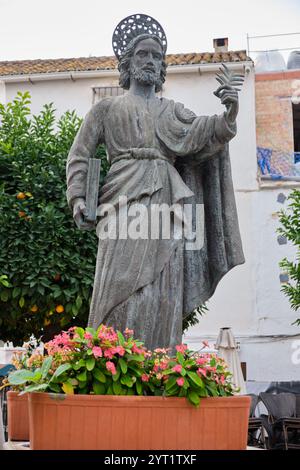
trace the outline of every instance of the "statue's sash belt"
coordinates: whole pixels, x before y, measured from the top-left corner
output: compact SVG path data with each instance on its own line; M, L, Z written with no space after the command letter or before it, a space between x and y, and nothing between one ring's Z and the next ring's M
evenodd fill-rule
M132 149L125 153L112 158L112 164L124 159L141 159L154 160L158 159L166 161L170 163L174 163L173 162L172 158L169 158L163 155L158 149L152 148L132 148Z

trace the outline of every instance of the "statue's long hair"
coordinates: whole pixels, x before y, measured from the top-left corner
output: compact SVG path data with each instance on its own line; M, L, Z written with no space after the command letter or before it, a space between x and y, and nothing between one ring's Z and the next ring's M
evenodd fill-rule
M119 60L118 69L120 73L119 83L122 88L128 90L130 86L130 62L133 55L136 47L139 42L146 39L152 39L156 41L160 44L162 51L163 51L163 46L160 40L157 36L148 34L143 34L138 36L131 40L126 49L124 53ZM165 82L166 72L167 65L165 61L165 54L163 53L163 59L161 68L160 77L155 86L155 92L161 91L163 83Z

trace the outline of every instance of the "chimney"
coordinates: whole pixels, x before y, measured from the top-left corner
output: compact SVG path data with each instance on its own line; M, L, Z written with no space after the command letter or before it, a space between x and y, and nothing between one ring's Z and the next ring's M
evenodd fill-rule
M228 38L215 38L217 39L213 39L213 43L214 49L216 53L221 52L228 52Z

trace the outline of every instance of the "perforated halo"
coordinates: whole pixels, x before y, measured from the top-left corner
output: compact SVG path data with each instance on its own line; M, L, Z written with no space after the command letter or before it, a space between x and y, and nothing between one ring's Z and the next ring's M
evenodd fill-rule
M164 54L166 53L167 47L167 39L164 31L162 27L155 19L148 15L140 14L133 14L123 19L117 26L114 31L112 39L112 45L115 55L119 59L126 49L131 40L140 35L145 34L156 36L159 38L162 44Z

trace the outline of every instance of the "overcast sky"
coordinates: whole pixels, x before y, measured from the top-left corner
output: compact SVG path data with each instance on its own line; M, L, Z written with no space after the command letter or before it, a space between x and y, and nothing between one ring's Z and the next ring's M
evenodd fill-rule
M218 37L229 37L229 48L233 50L246 49L247 45L246 36L291 33L300 32L300 0L146 0L0 0L0 61L28 59L112 55L111 38L114 28L121 19L133 13L146 13L157 19L163 26L168 37L168 53L213 51L212 40ZM255 39L250 42L250 50L264 49L293 48L300 50L300 35L282 36L277 38Z

